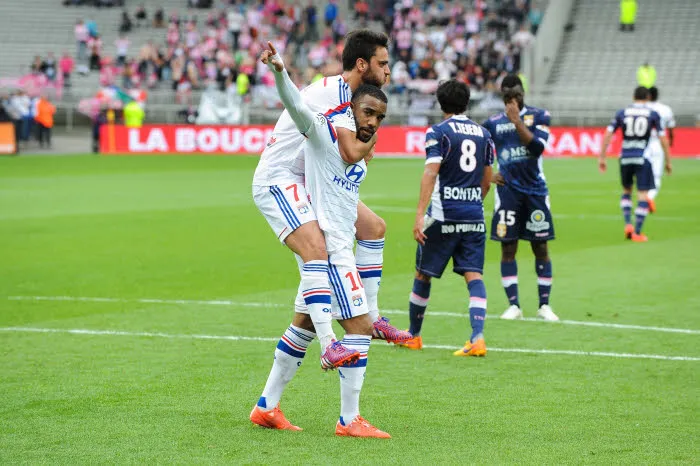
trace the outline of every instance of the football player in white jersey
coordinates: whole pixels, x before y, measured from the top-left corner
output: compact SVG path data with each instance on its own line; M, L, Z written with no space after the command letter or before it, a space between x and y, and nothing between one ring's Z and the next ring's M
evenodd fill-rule
M280 241L287 245L295 254L299 263L301 278L296 305L308 307L322 348L322 367L326 369L340 366L351 355L349 351L343 356L337 351L324 354L336 340L331 324L331 314L323 311L329 309L330 295L326 246L323 234L319 228L315 212L308 202L308 195L304 182L304 140L286 109L276 125L255 172L253 183L253 195L255 203L274 231ZM345 111L349 107L352 91L365 82L380 87L390 78L387 35L367 30L352 31L347 37L343 53L343 74L322 79L302 90L302 98L312 111L322 113L330 118ZM356 257L361 279L366 291L370 314L374 322L375 336L394 343L410 339L410 333L400 331L379 316L377 297L382 270L385 222L359 201L356 237L358 241ZM353 144L354 139L340 134L340 150L344 151Z
M338 113L330 117L321 112L315 112L304 103L301 95L289 77L280 58L272 44L268 43L269 49L264 52L261 59L274 71L276 86L285 107L297 130L306 137L305 158L306 188L320 227L325 237L333 293L332 312L346 331L342 342L346 348L355 349L360 353L360 358L339 369L341 394L341 412L335 435L359 437L390 438L389 434L378 429L361 417L359 411L359 398L365 375L368 351L373 331L373 323L369 316L367 301L353 253L360 184L366 176L367 160L371 158L376 139L376 131L385 117L387 105L386 95L376 86L363 84L356 89L350 104L343 113ZM279 407L279 400L285 387L301 363L306 349L315 336L313 322L306 308L301 307L278 344L272 369L262 395L251 413L251 421L264 427L298 431L284 416ZM341 133L349 140L345 150L341 150L339 140Z
M653 130L647 148L647 156L651 163L655 184L655 189L649 190L648 194L650 214L656 211L655 199L661 186L661 179L665 168L667 174L671 174L672 168L670 159L664 157L664 152L657 132ZM650 101L647 105L660 115L662 124L665 127L669 143L670 148L673 144L673 129L676 126L675 117L672 110L669 106L658 101L658 97L659 93L657 87L651 87L649 90Z

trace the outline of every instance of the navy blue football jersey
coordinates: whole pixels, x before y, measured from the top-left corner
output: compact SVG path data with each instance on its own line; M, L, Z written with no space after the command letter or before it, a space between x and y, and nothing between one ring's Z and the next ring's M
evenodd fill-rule
M522 143L516 131L515 126L503 112L491 117L484 123L484 127L491 132L496 149L499 171L503 176L507 184L518 191L528 194L539 195L548 195L548 190L543 172L541 155L531 154L527 147ZM521 110L520 115L524 123L537 139L546 147L549 136L550 115L547 110L526 106Z
M608 127L608 131L613 133L619 128L623 129L623 137L621 158L630 163L637 163L642 164L644 159L644 153L647 147L652 133L652 129L656 129L659 135L664 135L665 132L660 115L655 111L644 104L636 103L624 109L619 110L616 114Z
M494 158L494 147L490 132L464 115L456 115L431 127L426 131L426 164L440 163L440 169L427 214L438 221L471 222L480 222L484 221L481 184L484 168L493 164Z

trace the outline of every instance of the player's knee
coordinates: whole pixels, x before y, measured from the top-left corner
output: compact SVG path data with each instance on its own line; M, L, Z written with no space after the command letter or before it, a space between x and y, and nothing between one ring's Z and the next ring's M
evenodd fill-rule
M481 273L477 272L466 272L464 275L465 279L467 283L471 282L475 280L481 280L483 279L483 275Z
M531 245L533 253L538 260L549 260L548 253L548 247L546 241L539 241L537 242L532 242Z
M431 277L422 273L418 271L417 271L415 276L415 280L416 279L423 282L428 283L431 281Z
M381 239L385 237L386 229L386 223L383 218L382 218L377 215L375 215L372 219L368 233L371 237L367 239Z
M517 241L513 241L507 242L502 243L502 262L510 262L514 261L516 256L517 250Z
M285 242L290 249L301 257L304 262L315 260L327 260L327 250L324 236L316 222L311 222L303 225L288 236Z
M386 222L379 216L373 213L364 218L357 225L357 240L376 240L385 238L386 228Z

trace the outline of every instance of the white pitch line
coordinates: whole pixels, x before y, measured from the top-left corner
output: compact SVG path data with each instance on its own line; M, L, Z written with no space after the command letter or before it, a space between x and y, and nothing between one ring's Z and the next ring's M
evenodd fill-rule
M96 297L46 296L8 296L7 300L18 301L60 301L83 302L124 303L191 305L203 305L237 307L281 308L293 306L276 303L248 302L242 302L230 300L194 300L172 299L140 298L128 299ZM700 330L693 329L647 326L586 321L564 320L556 322L545 322L540 319L532 318L523 318L522 321L558 325L590 326L595 327L659 332L666 333L700 334ZM468 313L459 313L436 311L427 311L426 316L461 318L469 318ZM405 310L387 309L380 312L389 315L405 315L409 312ZM488 315L487 319L498 319L498 316Z
M256 337L229 335L174 334L170 334L158 332L137 332L102 330L77 329L38 328L32 327L0 327L0 332L33 333L45 333L102 336L120 336L177 339L206 340L277 342L279 338L267 337ZM570 350L529 349L523 348L499 348L489 347L488 350L494 352L577 356L588 356L633 359L647 359L681 361L700 361L700 357L625 353L576 351ZM455 350L459 348L446 345L423 345L425 349ZM379 347L387 347L383 345Z

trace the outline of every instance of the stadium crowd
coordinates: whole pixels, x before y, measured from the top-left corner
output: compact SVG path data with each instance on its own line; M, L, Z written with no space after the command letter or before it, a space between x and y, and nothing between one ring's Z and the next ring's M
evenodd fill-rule
M124 9L118 18L119 35L114 44L115 56L104 54L104 44L95 21L78 20L74 29L76 44L75 58L65 53L58 63L51 52L45 57L35 57L31 71L69 86L71 72L99 72L101 86L117 85L125 89L172 88L178 102L187 104L191 89L203 89L213 85L245 97L257 86L272 88L273 80L268 70L256 60L266 39L270 38L290 66L290 74L299 87L323 76L340 73L343 38L350 28L366 26L383 27L392 40L393 65L390 92L401 94L411 90L432 93L440 80L455 77L469 84L476 100L497 89L503 76L519 70L522 51L531 45L543 14L534 0L459 1L403 0L370 8L367 0L357 0L352 3L353 18L342 18L337 0L330 0L320 12L312 1L303 7L299 1L269 0L261 2L248 2L244 0L224 0L207 10L188 10L183 14L173 10L168 16L161 8L149 15L143 6L130 12ZM162 28L162 41L131 43L130 32L139 27Z

